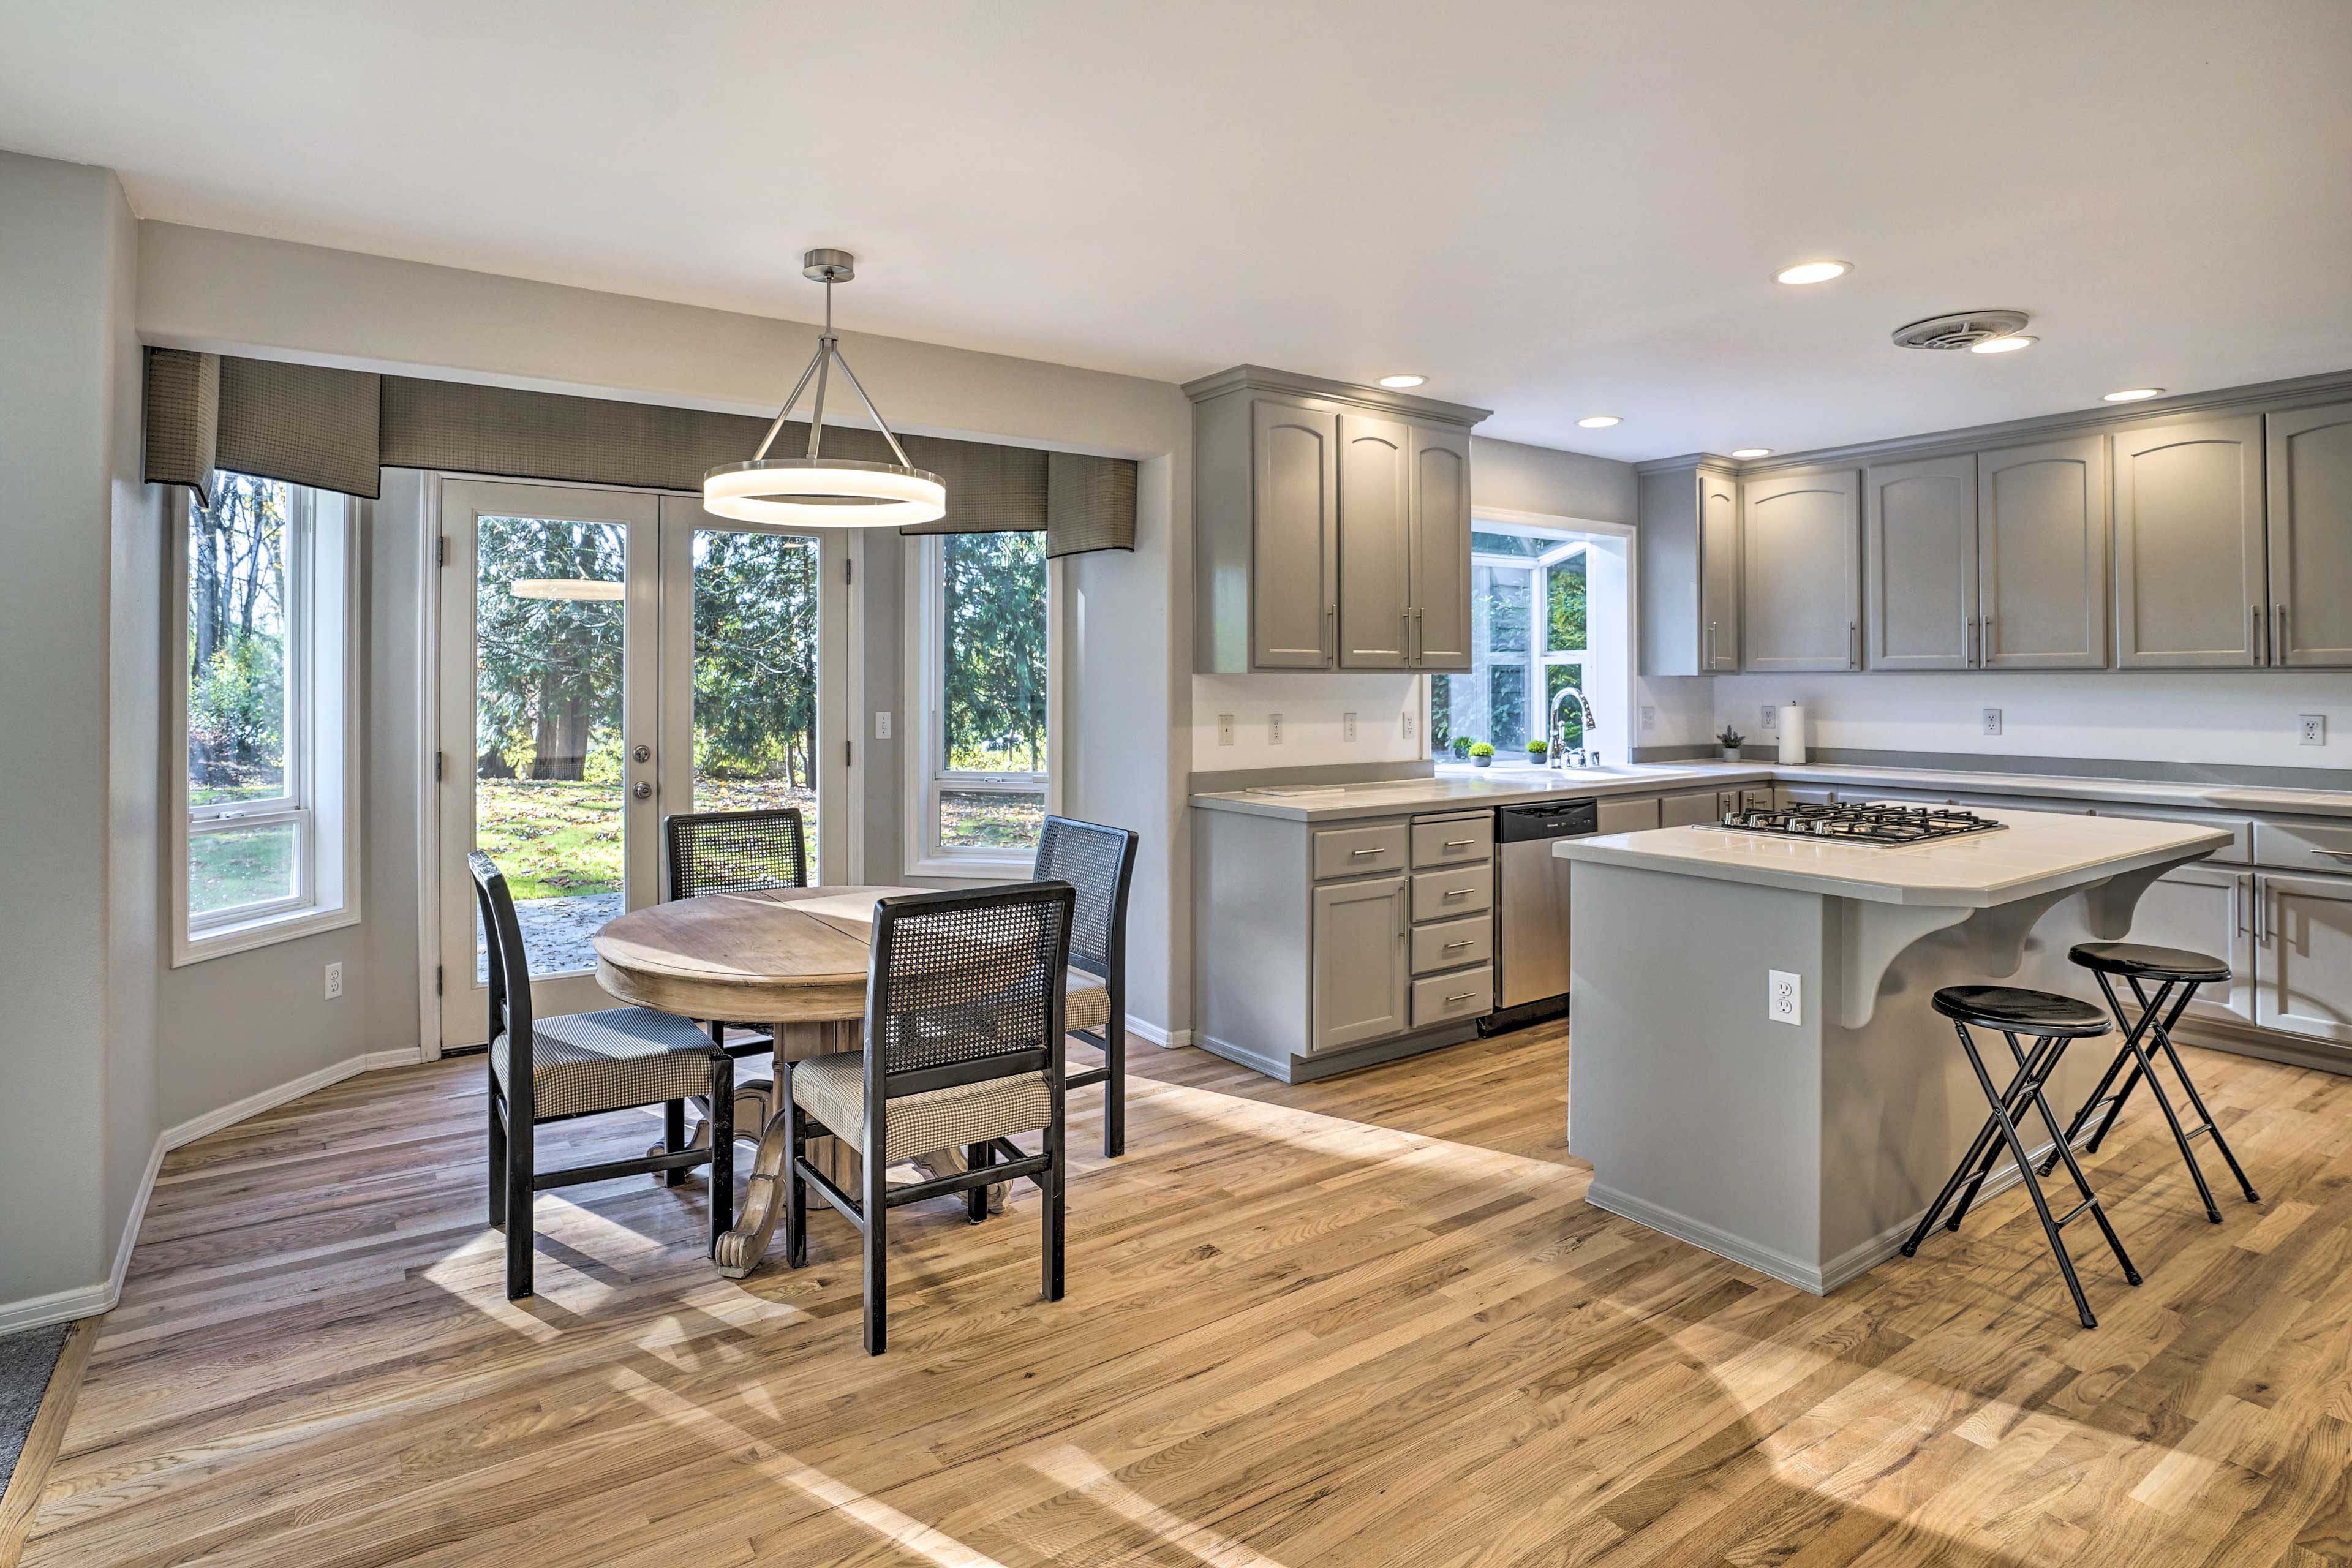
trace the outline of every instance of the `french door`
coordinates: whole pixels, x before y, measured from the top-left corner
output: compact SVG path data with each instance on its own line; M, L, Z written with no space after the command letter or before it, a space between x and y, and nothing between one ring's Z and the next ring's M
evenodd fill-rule
M593 932L622 911L664 898L660 821L667 813L797 805L804 815L813 879L846 874L843 659L847 614L844 542L832 531L796 532L716 519L691 498L519 482L440 479L439 904L443 1045L481 1044L487 1017L487 961L466 856L479 847L499 862L516 900L540 1017L614 1005L593 982Z

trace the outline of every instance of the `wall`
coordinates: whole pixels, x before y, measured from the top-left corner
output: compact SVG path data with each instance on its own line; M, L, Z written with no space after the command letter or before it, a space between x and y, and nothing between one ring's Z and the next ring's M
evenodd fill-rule
M1424 756L1423 681L1419 674L1371 673L1270 673L1192 677L1191 767L1201 773L1333 764L1416 761ZM1232 713L1235 719L1234 744L1219 745L1218 714ZM1278 747L1271 742L1268 720L1275 712L1284 716L1284 741ZM1346 713L1357 715L1357 738L1349 743L1343 731ZM1410 713L1414 730L1408 738L1401 720Z

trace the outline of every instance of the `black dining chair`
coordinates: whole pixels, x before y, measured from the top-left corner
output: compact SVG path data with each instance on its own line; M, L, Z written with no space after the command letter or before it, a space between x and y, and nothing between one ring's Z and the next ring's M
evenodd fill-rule
M488 981L488 1218L506 1232L506 1296L511 1300L533 1294L533 1204L537 1191L657 1172L677 1177L693 1165L709 1164L711 1246L732 1224L732 1059L693 1023L653 1009L627 1006L534 1020L524 940L505 879L489 855L475 850L467 858L487 940ZM676 1101L708 1093L715 1134L708 1150L667 1148L646 1156L555 1170L536 1167L534 1128L543 1123Z
M1102 1147L1106 1159L1122 1155L1125 1142L1126 934L1129 898L1139 837L1134 831L1049 816L1042 829L1032 878L1039 881L1067 881L1076 891L1068 969L1066 1028L1102 1050L1102 1067L1066 1072L1065 1089L1105 1086Z
M786 1259L796 1269L807 1262L806 1193L810 1186L862 1233L865 1347L869 1354L883 1354L887 1335L887 1215L891 1207L961 1191L979 1216L988 1185L1026 1176L1043 1194L1043 1294L1051 1301L1064 1296L1064 1027L1075 889L1064 881L895 896L877 900L873 921L863 1050L779 1062L783 1115ZM859 1194L846 1192L804 1157L807 1139L828 1135L845 1141L859 1156ZM969 1168L894 1189L886 1181L889 1166L924 1152L964 1145ZM1013 1132L1043 1133L1041 1152L1028 1155L1010 1141Z

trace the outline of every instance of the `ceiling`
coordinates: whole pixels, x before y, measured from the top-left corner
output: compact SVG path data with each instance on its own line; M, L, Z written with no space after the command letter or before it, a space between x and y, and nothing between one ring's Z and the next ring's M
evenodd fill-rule
M1159 5L1025 0L874 4L213 0L0 0L0 147L117 168L139 216L806 321L819 306L797 257L820 243L858 252L862 276L836 301L850 328L1178 381L1246 361L1354 381L1413 370L1432 395L1495 408L1483 434L1629 458L1758 445L1786 451L2080 407L2123 385L2196 389L2352 367L2352 6L2342 0L1975 0L1960 5L1528 0L1194 0ZM2040 344L2004 357L1895 350L1886 334L1916 317L1984 306L2030 310ZM1818 256L1853 260L1851 277L1810 289L1775 285L1779 267Z

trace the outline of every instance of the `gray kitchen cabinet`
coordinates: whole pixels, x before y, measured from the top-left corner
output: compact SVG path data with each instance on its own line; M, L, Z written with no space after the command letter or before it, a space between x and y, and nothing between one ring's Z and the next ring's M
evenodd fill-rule
M1490 965L1432 976L1412 982L1410 1011L1415 1029L1479 1018L1496 1009L1495 969Z
M1712 789L1680 792L1664 795L1660 800L1661 816L1660 826L1669 827L1683 826L1713 824L1720 820L1719 793Z
M1404 1032L1408 1026L1410 975L1406 878L1394 875L1316 887L1313 893L1311 1054L1362 1045Z
M2255 1020L2262 1027L2286 1031L2342 1045L2352 1045L2352 878L2283 876L2259 872L2253 879L2258 889L2254 924L2258 974Z
M1603 834L1626 833L1660 827L1662 821L1661 802L1655 795L1637 798L1604 797L1597 805L1597 832Z
M1739 521L1738 481L1722 468L1681 466L1642 475L1639 481L1638 574L1641 602L1641 670L1646 677L1737 672L1740 642Z
M1741 484L1738 668L1749 672L1844 670L1861 668L1861 530L1857 512L1858 479L1854 470L1843 469L1749 479Z
M2146 889L2135 910L2129 941L2224 957L2233 972L2229 982L2201 986L2186 1016L2241 1026L2254 1026L2257 959L2253 934L2254 875L2200 862L2175 868ZM2128 988L2118 983L2118 994L2129 1001Z
M2112 452L2116 664L2118 668L2238 668L2265 663L2267 617L2263 500L2263 419L2249 415L2126 429L2114 434Z
M2352 403L2267 415L2265 421L2268 566L2271 611L2271 663L2292 668L2352 668Z
M1486 410L1241 365L1185 386L1194 406L1195 670L1204 673L1316 669L1469 669L1469 431Z
M1979 655L1978 629L1977 462L1971 454L1869 466L1864 472L1865 664L1873 670L1906 671L1963 669L1976 667Z
M1404 422L1344 413L1338 420L1340 505L1338 544L1346 566L1338 585L1338 663L1343 668L1399 669L1412 662L1411 429Z
M2108 666L2108 497L2105 437L2090 436L1978 453L1978 551L1980 666L1987 668L2095 668Z

